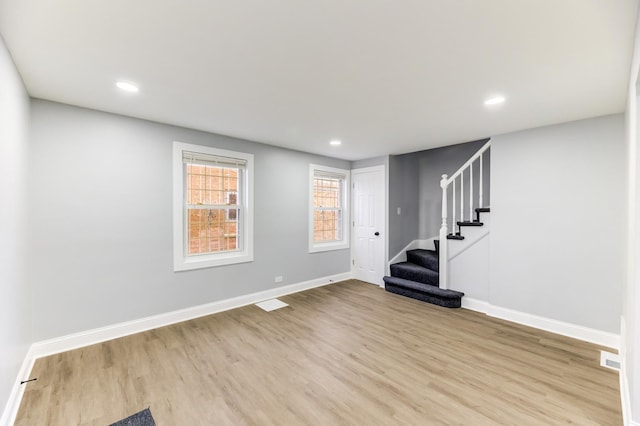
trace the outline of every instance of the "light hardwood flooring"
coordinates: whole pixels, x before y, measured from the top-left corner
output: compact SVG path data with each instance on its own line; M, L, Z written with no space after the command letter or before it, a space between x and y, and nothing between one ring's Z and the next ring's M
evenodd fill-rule
M599 366L599 346L503 321L463 309L445 309L386 292L375 286L356 281L347 281L279 298L291 306L267 313L253 305L43 358L36 362L31 376L39 379L27 385L16 425L107 425L149 406L158 426L169 425L510 425L622 425L617 373Z

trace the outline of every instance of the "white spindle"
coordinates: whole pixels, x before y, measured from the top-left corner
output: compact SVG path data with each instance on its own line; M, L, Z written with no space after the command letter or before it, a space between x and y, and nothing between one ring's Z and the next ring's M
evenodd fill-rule
M473 212L472 214L473 206L473 163L471 163L470 166L470 172L469 176L470 182L469 187L470 185L469 194L469 222L473 221Z
M461 184L459 185L461 186L460 191L460 221L464 221L464 173L463 171L460 175Z
M479 161L480 168L479 169L479 200L478 207L480 208L484 207L483 200L483 154L480 154Z
M455 229L456 221L456 182L454 179L453 184L452 204L452 229Z

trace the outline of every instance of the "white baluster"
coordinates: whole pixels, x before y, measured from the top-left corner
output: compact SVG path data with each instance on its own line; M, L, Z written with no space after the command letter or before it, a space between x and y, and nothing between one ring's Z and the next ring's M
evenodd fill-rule
M456 221L456 181L454 178L453 182L452 201L452 229L454 229L455 231Z
M469 176L470 180L469 201L469 222L473 221L473 212L472 214L473 208L473 163L471 163L470 166L470 174Z
M460 178L461 182L460 187L460 221L464 221L464 172L463 170L460 174Z
M448 289L448 241L446 237L448 233L447 226L447 191L448 181L447 176L445 173L442 177L440 184L442 189L442 224L440 230L439 268L439 288Z
M479 158L480 163L479 176L479 201L478 205L479 209L484 207L483 198L483 154L481 154Z

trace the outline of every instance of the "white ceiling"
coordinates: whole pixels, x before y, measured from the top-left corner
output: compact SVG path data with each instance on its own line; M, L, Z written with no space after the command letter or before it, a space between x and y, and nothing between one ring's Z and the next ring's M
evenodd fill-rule
M637 0L316 0L0 0L0 30L30 94L34 97L178 125L351 160L416 151L527 128L623 111L629 72ZM113 85L118 78L138 83L140 94L123 94ZM503 105L488 110L482 100L498 92L508 99ZM332 137L342 139L343 145L336 148L327 144Z

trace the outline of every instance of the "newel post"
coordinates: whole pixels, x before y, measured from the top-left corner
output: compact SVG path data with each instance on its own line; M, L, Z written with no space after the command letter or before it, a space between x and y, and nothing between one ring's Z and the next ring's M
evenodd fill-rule
M439 237L440 241L439 246L439 287L443 289L448 289L448 242L447 237L448 233L447 224L447 198L448 176L443 173L440 183L442 190L442 220Z

